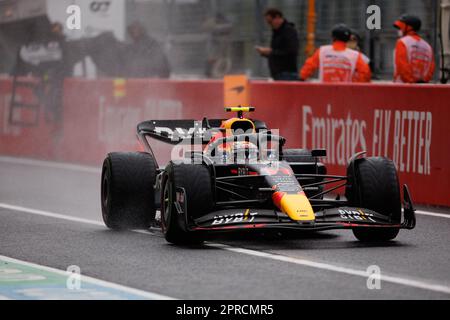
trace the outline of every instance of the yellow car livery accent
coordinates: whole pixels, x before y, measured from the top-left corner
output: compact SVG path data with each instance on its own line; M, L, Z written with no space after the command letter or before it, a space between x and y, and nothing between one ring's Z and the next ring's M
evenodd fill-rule
M244 214L244 220L247 220L248 218L250 209L246 209L245 213Z
M252 112L256 109L253 107L226 107L225 110L227 112Z
M358 210L361 215L361 216L363 220L367 220L365 213L361 210Z
M311 205L305 194L303 192L299 194L286 194L281 198L280 205L280 209L289 216L292 220L297 221L315 221L315 215Z
M245 129L250 129L254 132L255 131L255 127L254 123L250 120L248 119L232 118L222 122L221 128L228 129L226 130L242 128Z

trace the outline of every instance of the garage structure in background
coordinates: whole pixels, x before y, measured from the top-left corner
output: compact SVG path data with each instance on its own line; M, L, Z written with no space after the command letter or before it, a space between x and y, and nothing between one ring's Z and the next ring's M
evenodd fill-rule
M263 78L269 75L266 65L254 51L254 45L267 45L270 38L270 31L264 21L263 12L268 7L278 7L285 13L288 20L296 24L299 31L301 46L299 61L301 65L306 59L305 48L307 44L307 18L310 13L309 0L137 0L36 0L1 0L0 5L0 12L5 12L6 8L16 9L30 4L40 12L45 11L51 21L63 21L66 16L64 8L68 4L79 3L82 10L83 23L81 31L65 31L69 38L92 37L104 31L111 31L118 41L129 41L126 35L126 25L138 21L143 24L148 34L163 44L164 50L168 54L174 77L193 78L219 78L228 73L243 73L253 78ZM422 35L433 47L439 62L441 49L439 33L441 25L444 44L448 41L448 0L315 0L315 47L328 43L331 27L337 23L345 23L358 32L361 37L361 49L371 58L375 79L391 80L393 72L393 50L397 39L396 31L392 26L393 21L404 12L411 12L419 15L423 22ZM2 26L0 33L0 53L4 58L0 63L0 73L7 73L11 70L15 53L10 43L10 34L6 34ZM381 10L381 30L366 30L367 7L371 5L378 5ZM5 18L3 13L0 17L0 24L12 22L11 18ZM82 72L78 70L77 75L96 76L91 72ZM443 10L443 21L439 23L441 3ZM437 71L436 80L440 77Z

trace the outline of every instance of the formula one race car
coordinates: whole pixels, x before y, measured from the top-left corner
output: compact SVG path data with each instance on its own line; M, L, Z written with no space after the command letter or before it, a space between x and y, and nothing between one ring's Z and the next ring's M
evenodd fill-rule
M167 241L176 244L189 244L201 242L213 233L234 231L265 230L308 230L351 229L358 240L365 241L386 241L394 239L401 229L414 229L416 220L413 205L407 186L403 185L403 220L401 196L397 171L392 161L381 157L364 157L364 152L359 153L350 159L346 176L328 175L325 166L318 160L326 155L326 150L284 149L285 139L266 127L265 122L244 118L244 112L254 111L254 107L226 108L230 112L237 112L237 116L227 120L162 120L146 121L137 126L138 137L146 152L128 153L110 153L104 161L102 174L101 195L102 214L106 226L112 229L145 229L159 224ZM179 159L173 159L164 167L159 167L149 142L151 138L174 145ZM323 197L340 188L345 188L345 199Z

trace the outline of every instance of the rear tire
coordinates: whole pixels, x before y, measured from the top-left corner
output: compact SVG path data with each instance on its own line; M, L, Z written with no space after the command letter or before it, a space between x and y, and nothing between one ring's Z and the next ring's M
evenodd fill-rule
M156 170L155 163L151 155L146 153L110 153L104 161L102 173L101 192L101 198L102 216L105 223L108 228L116 230L133 229L148 229L155 216L155 204L154 187L156 176Z
M348 171L349 185L346 189L346 196L352 206L370 209L389 218L392 223L400 223L401 217L401 198L398 177L396 168L393 162L387 158L377 157L370 157L356 160L354 173L350 165ZM375 241L388 241L396 238L399 232L399 228L386 228L357 228L353 229L353 233L358 240L366 242Z
M166 240L171 243L180 245L187 244L198 244L203 242L202 233L189 231L187 223L210 212L213 207L213 197L211 180L211 176L207 168L203 165L181 164L170 162L166 168L166 172L162 182L161 216L163 231ZM176 199L176 188L184 188L185 192L186 212L179 214L174 205L174 199Z

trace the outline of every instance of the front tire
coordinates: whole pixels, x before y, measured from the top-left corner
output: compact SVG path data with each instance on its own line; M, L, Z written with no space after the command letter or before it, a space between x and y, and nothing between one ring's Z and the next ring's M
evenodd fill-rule
M101 198L102 216L105 223L108 228L116 230L133 229L148 229L155 216L155 202L154 187L156 176L156 170L155 163L151 155L147 153L109 153L104 162L102 171L101 194Z
M207 168L203 165L181 164L170 162L167 167L162 183L161 216L163 232L166 240L171 243L180 245L187 244L198 244L203 242L201 233L189 231L189 222L210 212L213 206L213 196L212 191L211 176ZM183 199L185 204L182 209L186 211L180 214L175 206L175 201L177 198L177 188L183 188L185 192L185 198Z
M396 168L393 162L387 158L379 157L357 159L353 170L351 165L349 168L348 173L349 184L346 189L346 196L352 206L370 209L389 218L391 223L400 223L401 217L401 198L398 177ZM396 238L399 232L399 228L380 227L378 228L357 228L353 229L353 233L358 240L366 242L377 241L388 241Z

